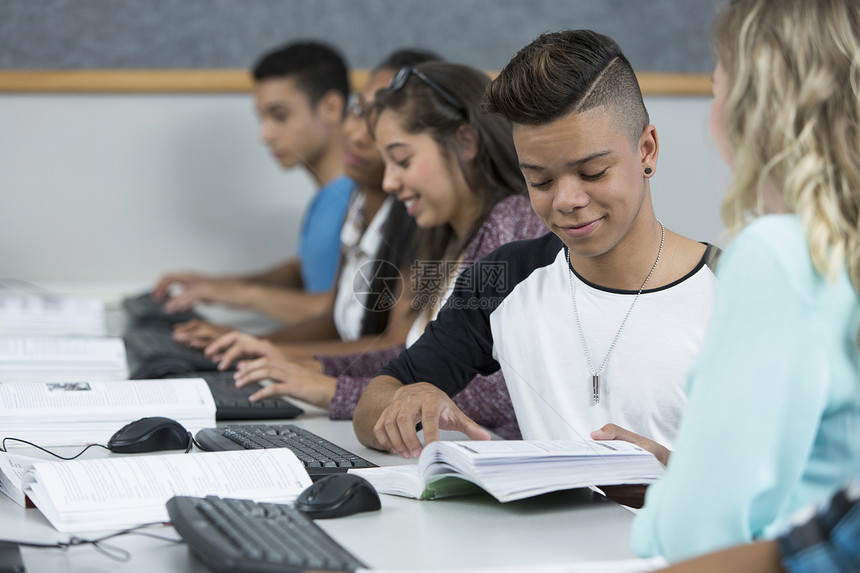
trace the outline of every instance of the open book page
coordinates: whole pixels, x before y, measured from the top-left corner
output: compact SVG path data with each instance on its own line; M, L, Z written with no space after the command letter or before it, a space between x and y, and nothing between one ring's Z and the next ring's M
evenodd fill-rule
M359 475L371 483L378 492L418 499L422 499L422 493L425 488L415 465L399 465L397 466L382 466L378 467L349 469L348 473Z
M539 564L517 565L498 567L433 570L420 570L419 573L537 573L643 573L665 567L669 564L662 558L658 558L620 560L614 561L598 561L562 564ZM372 573L400 573L400 570L374 569ZM409 569L414 573L415 569Z
M472 482L503 502L529 497L558 490L595 485L609 485L639 483L650 483L663 475L665 469L650 453L630 443L617 441L503 441L438 441L428 444L421 453L417 466L406 466L415 470L375 468L367 470L351 470L369 480L380 493L389 493L424 499L445 497L471 491L462 481ZM414 477L405 478L409 471L415 471Z
M13 437L29 441L44 447L93 443L107 444L107 440L125 424L143 417L163 416L175 419L191 432L215 425L215 403L205 379L186 379L132 380L89 382L0 383L0 438ZM16 447L16 442L7 442L7 446Z
M452 472L466 476L501 501L511 501L562 489L595 485L609 485L652 482L662 476L665 470L652 454L628 442L616 441L566 441L478 441L434 442L424 449L418 464L425 482L429 484L439 477L446 477Z
M379 493L383 493L422 500L435 499L460 495L464 495L481 491L481 488L457 475L450 475L448 479L439 478L432 484L424 484L415 465L393 466L349 469L349 473L354 473L368 480Z
M203 496L210 495L274 502L291 503L311 482L309 475L294 453L285 447L261 450L250 450L105 458L62 462L36 462L23 478L25 493L59 532L74 532L124 528L151 522L164 522L169 519L165 506L168 499L175 495Z
M27 381L42 381L115 380L126 379L128 375L125 347L121 338L113 337L103 338L36 336L0 336L0 382Z
M0 452L0 492L6 495L22 507L26 507L26 498L23 488L23 476L32 466L33 462L38 461L37 459L4 452Z

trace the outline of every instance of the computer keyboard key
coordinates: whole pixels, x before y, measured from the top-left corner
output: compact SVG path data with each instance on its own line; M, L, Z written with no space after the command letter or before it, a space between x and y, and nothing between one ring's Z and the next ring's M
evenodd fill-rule
M258 503L247 500L226 499L210 496L205 498L178 496L167 501L167 510L174 527L196 557L216 571L235 573L255 572L290 573L311 569L335 571L352 571L367 567L336 542L306 516L291 506L271 503Z
M129 360L138 366L134 370L146 372L152 368L149 364L166 359L182 362L186 364L183 372L165 372L165 376L172 374L184 374L190 371L218 371L217 364L205 356L202 350L191 348L173 339L171 330L157 327L141 327L131 329L123 336Z
M303 414L304 410L282 397L269 398L254 402L249 402L249 397L263 387L256 383L246 385L241 388L235 387L234 372L212 371L191 373L190 376L204 378L209 386L216 404L216 419L220 421L229 420L248 420L291 419Z
M177 324L201 318L195 311L183 311L169 314L164 308L164 303L154 300L149 292L138 296L130 297L123 300L123 306L126 313L134 324L140 325L157 326L165 328Z
M301 427L291 424L278 424L256 425L230 425L204 429L197 433L195 438L202 449L212 451L239 449L254 449L278 447L286 447L292 450L314 480L332 473L342 473L353 467L376 467L372 463Z

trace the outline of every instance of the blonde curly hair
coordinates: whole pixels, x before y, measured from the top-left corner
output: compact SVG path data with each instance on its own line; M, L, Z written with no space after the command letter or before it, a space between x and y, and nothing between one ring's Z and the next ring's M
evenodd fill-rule
M772 188L801 220L807 232L811 260L818 273L832 279L845 267L856 291L860 292L860 0L732 0L723 7L712 29L712 44L726 76L729 88L723 115L733 152L733 180L722 206L722 217L730 233L736 233L754 217L764 214L763 189Z

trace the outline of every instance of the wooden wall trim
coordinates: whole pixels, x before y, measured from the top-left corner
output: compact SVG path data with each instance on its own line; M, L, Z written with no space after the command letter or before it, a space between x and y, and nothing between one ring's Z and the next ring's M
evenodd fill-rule
M222 69L214 70L13 70L0 70L0 93L155 93L248 92L251 88L251 80L246 70ZM706 74L676 74L643 72L638 74L643 93L647 95L711 95L711 77ZM362 85L367 78L368 70L354 70L351 74L352 85Z

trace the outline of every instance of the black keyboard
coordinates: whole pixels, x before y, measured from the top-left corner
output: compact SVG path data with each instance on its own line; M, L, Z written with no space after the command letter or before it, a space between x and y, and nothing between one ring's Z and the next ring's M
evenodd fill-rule
M217 372L200 372L188 375L168 376L172 377L201 377L205 379L213 396L216 406L216 420L223 420L291 419L303 413L302 409L289 401L279 397L265 399L254 402L248 400L251 394L262 388L261 384L253 383L239 388L235 387L234 372Z
M376 467L374 464L309 431L292 424L261 424L259 425L227 425L214 428L204 428L194 437L202 450L212 451L275 448L286 447L292 450L303 463L312 479L317 479L333 473L343 473L352 468Z
M123 301L123 307L132 322L138 325L162 326L163 327L200 318L198 314L191 310L169 313L164 310L163 306L164 302L158 302L153 299L150 293L145 293L138 296L125 298Z
M288 505L222 498L210 496L204 498L177 496L169 499L166 505L170 519L175 529L187 543L191 552L206 565L218 572L299 572L307 570L352 571L366 566L335 541L303 513Z
M189 347L173 339L171 330L157 327L138 327L130 330L123 336L132 373L131 379L159 378L174 375L180 375L192 372L207 371L218 371L217 365L211 360L205 356L202 350Z

